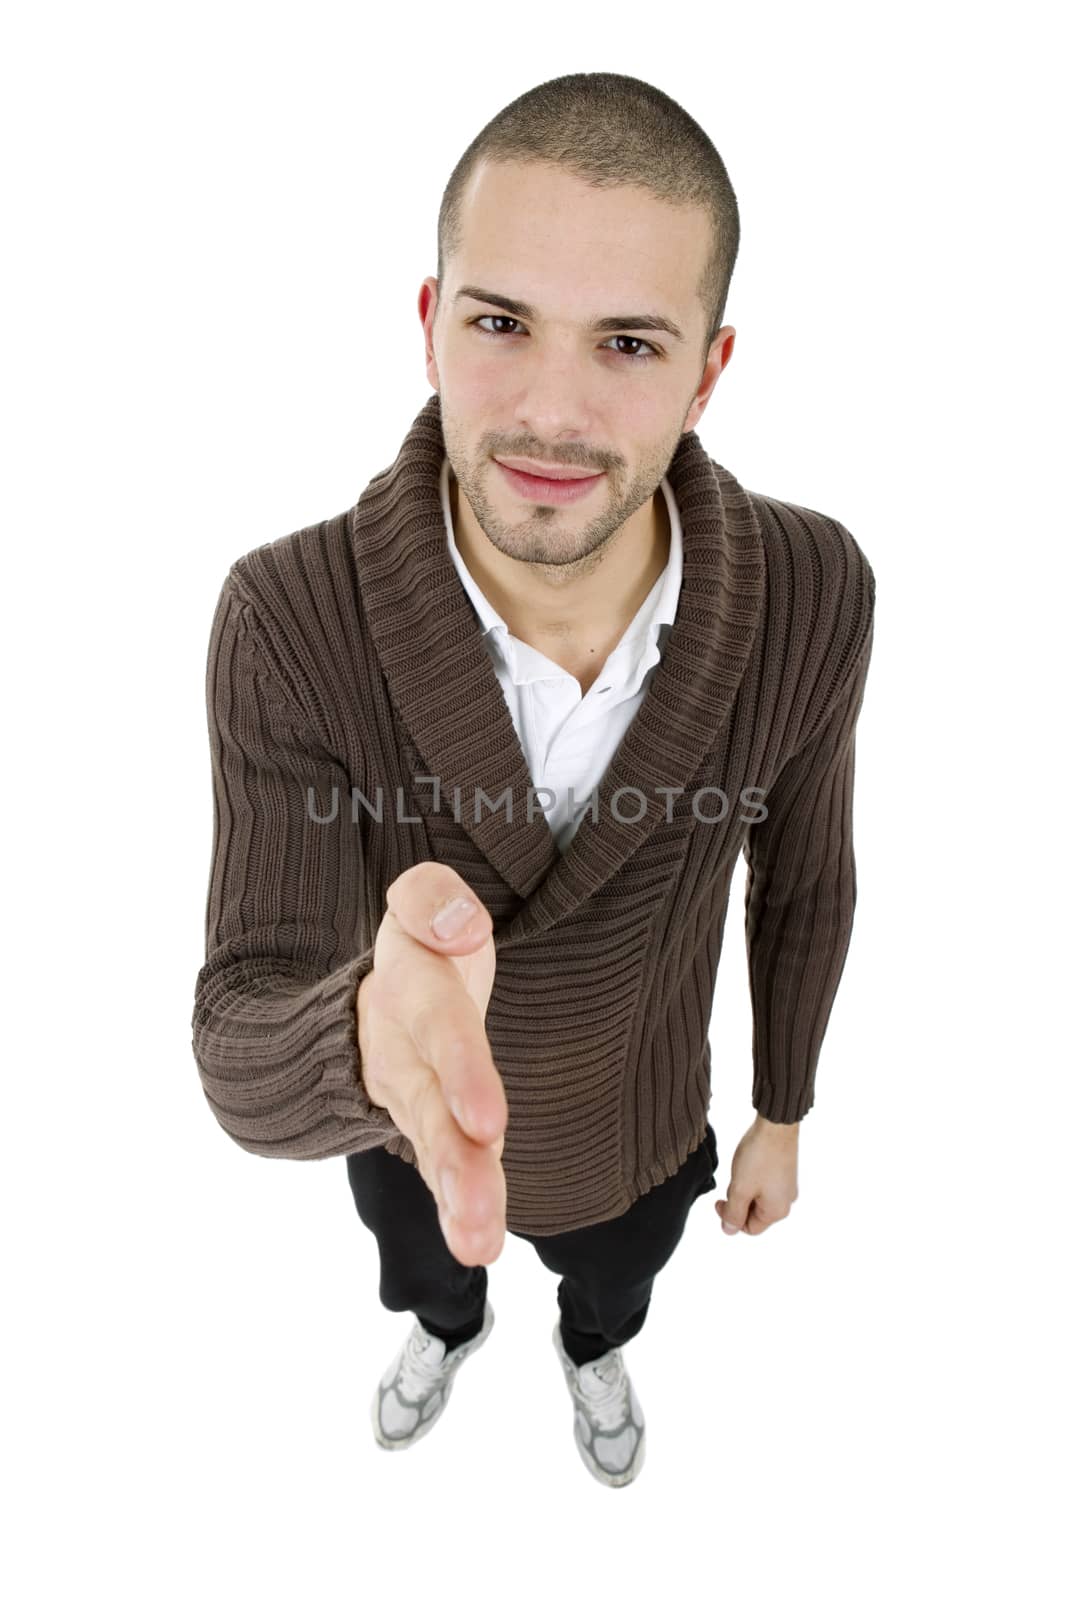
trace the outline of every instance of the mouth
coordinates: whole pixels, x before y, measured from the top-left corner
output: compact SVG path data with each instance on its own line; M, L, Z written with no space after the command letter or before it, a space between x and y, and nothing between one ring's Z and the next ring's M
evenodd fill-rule
M523 498L533 499L552 504L569 504L589 494L605 476L604 472L577 476L547 476L512 467L494 456L493 462L500 470L509 486ZM550 470L562 474L574 473L574 468L557 467Z

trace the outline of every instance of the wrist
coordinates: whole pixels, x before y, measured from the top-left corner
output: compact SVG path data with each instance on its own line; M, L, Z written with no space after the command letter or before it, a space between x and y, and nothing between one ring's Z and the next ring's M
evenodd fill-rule
M780 1139L794 1139L799 1135L800 1122L786 1123L770 1121L760 1113L756 1114L756 1125L761 1133L766 1133Z

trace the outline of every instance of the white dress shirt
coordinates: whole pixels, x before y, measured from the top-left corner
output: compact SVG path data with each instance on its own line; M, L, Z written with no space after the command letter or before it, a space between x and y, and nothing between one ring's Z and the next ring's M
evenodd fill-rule
M584 696L577 678L541 652L514 636L472 577L456 546L451 509L450 479L454 476L447 455L441 465L441 497L449 551L460 579L481 621L483 636L525 755L533 786L554 792L537 796L561 853L566 850L583 817L583 806L602 779L617 748L643 700L676 616L682 573L682 534L676 499L665 476L660 483L670 517L670 545L667 565L605 663L595 682ZM513 796L513 803L525 814L527 796ZM599 795L600 808L610 805L611 795Z

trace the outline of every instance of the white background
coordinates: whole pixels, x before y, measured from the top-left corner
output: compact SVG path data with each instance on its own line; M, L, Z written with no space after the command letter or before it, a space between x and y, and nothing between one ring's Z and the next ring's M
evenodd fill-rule
M1063 614L1061 128L1052 118L1061 78L1044 5L796 6L388 8L371 24L356 6L214 4L12 6L3 25L4 247L3 346L8 942L4 1090L6 1580L18 1600L96 1588L113 1596L553 1593L872 1597L1060 1595L1062 1356L1064 1104L1061 767ZM857 535L879 581L875 652L858 736L856 930L800 1142L800 1195L789 1217L758 1237L723 1235L710 1197L697 1208L627 1361L648 1418L648 1462L622 1495L592 1481L573 1446L570 1402L550 1341L556 1281L516 1238L489 1271L498 1329L458 1380L446 1418L415 1450L385 1456L371 1439L369 1395L410 1322L378 1304L375 1241L358 1221L342 1162L267 1161L243 1153L214 1122L189 1048L193 984L200 963L212 820L203 681L210 618L229 563L248 549L346 509L387 464L428 395L416 292L435 267L436 208L453 164L486 120L527 87L565 72L601 69L640 75L678 99L720 147L739 197L743 240L727 311L737 347L698 430L706 449L752 489L830 512ZM750 1027L738 877L711 1031L720 1197L751 1110Z

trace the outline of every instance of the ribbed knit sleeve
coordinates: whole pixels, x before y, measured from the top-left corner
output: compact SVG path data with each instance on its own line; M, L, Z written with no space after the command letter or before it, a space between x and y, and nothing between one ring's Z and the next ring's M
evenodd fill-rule
M359 949L356 921L359 852L346 834L349 781L302 713L273 678L257 637L256 617L227 578L211 628L207 673L207 708L214 801L214 829L206 921L206 959L196 979L192 1047L205 1094L220 1125L244 1150L271 1157L314 1159L380 1146L399 1131L387 1111L371 1103L361 1082L355 1002L357 986L373 965L373 947ZM340 816L330 823L313 820L330 814L335 791Z
M768 816L749 827L743 849L748 866L745 900L745 922L753 1022L753 1107L768 1120L785 1123L798 1122L812 1106L818 1057L849 947L857 895L852 823L856 728L871 656L873 623L831 712L799 751L786 762L765 799Z

